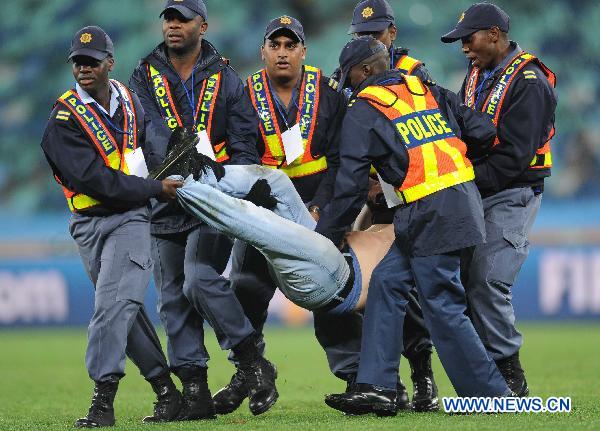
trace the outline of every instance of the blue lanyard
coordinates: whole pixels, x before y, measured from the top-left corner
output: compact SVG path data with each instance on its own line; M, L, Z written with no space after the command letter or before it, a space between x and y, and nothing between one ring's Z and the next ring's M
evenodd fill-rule
M394 59L395 61L394 54L394 49L393 44L390 48L390 69L394 69L395 68L395 64Z
M128 132L121 129L115 125L114 124L111 120L109 115L105 113L104 109L94 100L94 104L95 104L98 110L98 111L111 128L119 134L130 135L132 134ZM127 115L125 111L121 105L122 110L124 115Z
M496 71L500 69L500 65L499 65L489 72L483 72L483 78L482 82L478 85L475 91L476 97L474 108L476 108L478 104L478 102L480 98L483 87L487 80L491 77L493 77L496 72Z
M182 84L184 89L190 106L192 110L193 116L193 126L195 130L196 122L196 104L194 103L195 99L194 89L195 83L195 65L191 76L192 83L191 94L191 96L186 86L184 81L183 81L180 76L180 80Z
M273 97L273 100L278 111L280 115L283 120L287 130L291 129L287 121L287 116L284 114L282 105L280 104L278 100L278 95L277 97ZM292 103L293 101L295 107L299 110L299 106L294 98L292 92ZM269 87L272 88L271 84L269 79ZM295 90L294 88L293 93Z

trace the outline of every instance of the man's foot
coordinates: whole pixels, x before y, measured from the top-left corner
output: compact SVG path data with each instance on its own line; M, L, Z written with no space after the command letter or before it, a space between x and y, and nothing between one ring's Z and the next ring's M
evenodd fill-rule
M356 384L351 391L340 394L330 394L325 397L325 403L329 406L335 409L351 415L361 415L370 413L374 413L378 416L395 416L397 413L397 392L393 390L384 390L368 384Z
M113 404L118 387L118 379L114 379L106 382L96 382L90 407L87 416L76 420L74 426L78 428L91 428L111 426L115 425L115 420Z
M396 403L396 411L407 410L411 410L411 405L410 400L405 386L400 377L398 376L397 388ZM346 394L355 390L357 386L356 381L356 375L351 373L346 379L347 384L346 387Z
M277 400L279 395L275 383L277 376L277 372L276 368L272 363L261 356L251 362L246 364L240 363L239 369L246 383L248 398L249 396L249 408L253 415L258 415L264 413L272 407Z
M172 381L170 374L165 375L149 380L153 390L157 396L157 400L154 405L154 414L151 416L146 416L142 421L146 423L176 421L183 404L183 399L181 394Z
M214 405L207 382L207 369L200 367L185 367L177 370L176 374L181 380L183 387L183 403L180 411L177 420L216 419L216 414Z
M222 415L231 413L237 409L248 395L248 390L243 373L238 369L231 379L230 383L215 393L213 397L216 413Z
M411 370L411 379L413 382L413 389L412 410L416 412L424 412L439 411L438 390L433 376L433 372L431 366L431 352L424 352L416 358L409 359Z
M408 393L406 387L402 381L400 377L398 377L397 390L396 401L396 405L397 411L406 410L411 410L411 404Z
M496 361L496 364L507 384L516 397L527 397L529 394L529 390L525 376L519 358L519 351L513 355L507 358Z

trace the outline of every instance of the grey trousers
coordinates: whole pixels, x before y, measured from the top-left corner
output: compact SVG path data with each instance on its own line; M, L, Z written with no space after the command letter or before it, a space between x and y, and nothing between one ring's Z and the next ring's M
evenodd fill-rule
M143 301L151 275L152 267L150 244L149 214L147 208L138 208L124 213L105 217L97 217L75 214L71 218L69 227L71 235L77 244L85 269L94 285L95 292L94 313L88 328L88 345L86 355L86 364L90 378L99 383L115 376L119 378L125 375L125 360L126 354L138 367L142 375L148 380L168 372L168 366L157 335L144 309Z
M496 361L509 357L518 352L522 344L522 336L515 326L515 315L512 303L512 287L529 251L528 237L541 204L541 194L535 195L530 187L504 190L483 200L486 229L486 243L467 249L462 256L461 275L466 292L468 305L468 314L489 355Z
M206 367L209 356L204 346L204 336L203 323L205 319L212 327L223 350L230 349L238 344L254 332L251 324L245 316L242 308L230 286L228 280L221 276L226 267L231 252L232 242L229 238L207 225L203 224L181 233L158 235L152 235L153 246L152 251L155 264L154 274L158 295L158 310L168 338L168 355L171 368L175 370L180 367L195 366Z

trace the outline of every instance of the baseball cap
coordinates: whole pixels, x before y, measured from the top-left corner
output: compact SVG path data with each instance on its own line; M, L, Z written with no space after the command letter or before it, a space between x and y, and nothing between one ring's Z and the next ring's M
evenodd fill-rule
M108 56L114 56L114 49L113 42L104 30L97 26L87 26L77 31L77 32L72 40L68 60L70 60L76 56L88 56L100 61L104 60Z
M339 67L341 72L338 90L340 93L343 89L351 68L377 53L384 51L387 52L387 49L385 45L376 39L369 35L367 36L362 36L351 40L344 46L340 54L339 61Z
M202 16L205 21L207 20L207 8L202 0L167 0L166 4L164 8L159 17L162 17L168 9L174 9L180 12L186 19L191 20L198 16Z
M384 30L389 27L389 25L395 22L394 12L389 3L385 0L365 0L357 4L354 10L353 18L351 26L349 27L348 34L351 34L363 32L379 32Z
M264 39L270 38L273 34L279 30L285 29L291 31L303 44L305 41L305 37L302 24L296 19L289 16L285 15L274 19L270 22L266 28L265 33Z
M488 3L476 3L471 6L461 15L457 24L454 29L441 37L441 41L445 43L452 43L479 30L487 29L496 26L503 32L508 32L509 28L509 17L504 11L494 4Z

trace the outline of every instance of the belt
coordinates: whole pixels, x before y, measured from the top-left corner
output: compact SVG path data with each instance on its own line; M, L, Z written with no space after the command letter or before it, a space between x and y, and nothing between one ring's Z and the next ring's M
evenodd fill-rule
M354 272L353 259L349 254L344 257L349 266L350 272L348 279L344 287L340 292L336 293L336 297L332 298L330 302L323 306L315 310L319 312L327 312L342 304L352 290L354 283L355 276Z

